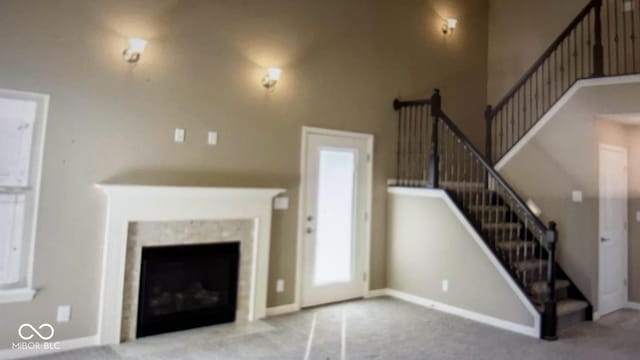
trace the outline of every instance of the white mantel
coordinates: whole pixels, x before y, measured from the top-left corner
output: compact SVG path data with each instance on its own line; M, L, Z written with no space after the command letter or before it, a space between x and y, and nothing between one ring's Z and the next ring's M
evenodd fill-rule
M251 219L255 221L255 229L252 274L251 275L249 321L265 317L266 305L272 205L273 197L286 190L274 188L181 187L167 186L117 185L101 184L96 186L105 193L108 199L106 217L102 276L98 325L98 337L101 344L115 344L120 342L126 253L127 249L128 226L130 222L143 221L223 220L228 219Z

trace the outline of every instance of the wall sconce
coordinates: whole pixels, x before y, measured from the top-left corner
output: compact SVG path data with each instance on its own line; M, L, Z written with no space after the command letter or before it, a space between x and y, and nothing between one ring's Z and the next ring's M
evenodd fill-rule
M128 62L134 64L138 62L147 44L146 40L139 38L130 38L129 41L129 47L123 51L123 58Z
M443 24L442 29L443 34L447 35L449 33L453 34L454 31L457 26L458 20L455 18L450 18Z
M279 68L270 68L267 70L267 74L263 77L262 81L262 85L268 90L270 90L274 88L279 80L281 76L282 70Z

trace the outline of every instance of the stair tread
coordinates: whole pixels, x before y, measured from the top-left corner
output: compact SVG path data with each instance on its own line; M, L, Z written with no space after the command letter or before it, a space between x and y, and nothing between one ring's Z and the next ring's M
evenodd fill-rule
M473 212L481 211L485 210L488 211L502 211L500 212L508 211L508 207L501 205L477 205L473 206L469 206L469 210Z
M585 309L590 305L586 301L573 299L562 300L557 302L557 316L563 316L578 312Z
M484 229L497 228L504 228L519 229L521 228L521 224L513 222L488 223L484 222L483 221L482 226Z
M455 181L443 181L445 182L440 182L440 186L446 188L456 188L460 187L469 188L484 189L485 186L483 182L475 182Z
M529 284L529 292L533 294L546 294L548 291L548 286L546 281L539 281ZM570 287L570 282L565 279L557 279L555 285L556 291L561 289Z
M547 260L533 259L529 260L527 260L516 262L514 265L518 270L523 271L535 269L542 267L546 269L547 264Z
M537 243L530 241L518 240L514 239L514 240L499 241L497 244L497 247L503 250L513 250L519 248L525 247L529 247L532 248L537 246Z

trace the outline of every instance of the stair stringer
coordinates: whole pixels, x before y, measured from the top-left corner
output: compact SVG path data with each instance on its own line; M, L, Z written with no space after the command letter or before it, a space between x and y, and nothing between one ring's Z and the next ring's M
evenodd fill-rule
M584 88L602 86L640 83L640 75L622 75L624 76L603 77L599 78L583 79L576 81L532 127L526 132L524 136L507 151L493 167L498 171L508 164L510 160L522 150L549 121L553 119L558 112L575 96L578 91Z
M442 199L447 206L463 226L471 237L498 272L502 279L504 280L533 318L534 323L531 327L514 323L510 326L499 326L499 327L518 333L536 338L541 338L541 328L542 316L524 291L485 242L481 235L449 195L446 190L440 189L413 188L401 187L390 187L387 191L391 194L419 196Z

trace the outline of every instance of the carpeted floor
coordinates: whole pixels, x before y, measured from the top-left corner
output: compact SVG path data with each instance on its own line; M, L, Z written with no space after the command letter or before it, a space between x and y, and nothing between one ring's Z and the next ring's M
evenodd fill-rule
M43 360L76 360L80 359L103 360L152 360L183 359L187 360L244 359L446 359L456 360L473 359L499 360L554 359L589 360L640 359L640 311L623 310L607 316L596 322L579 324L563 331L559 341L547 342L519 335L389 298L380 298L311 309L295 314L281 316L250 324L228 324L145 338L116 346L77 350L37 358Z

